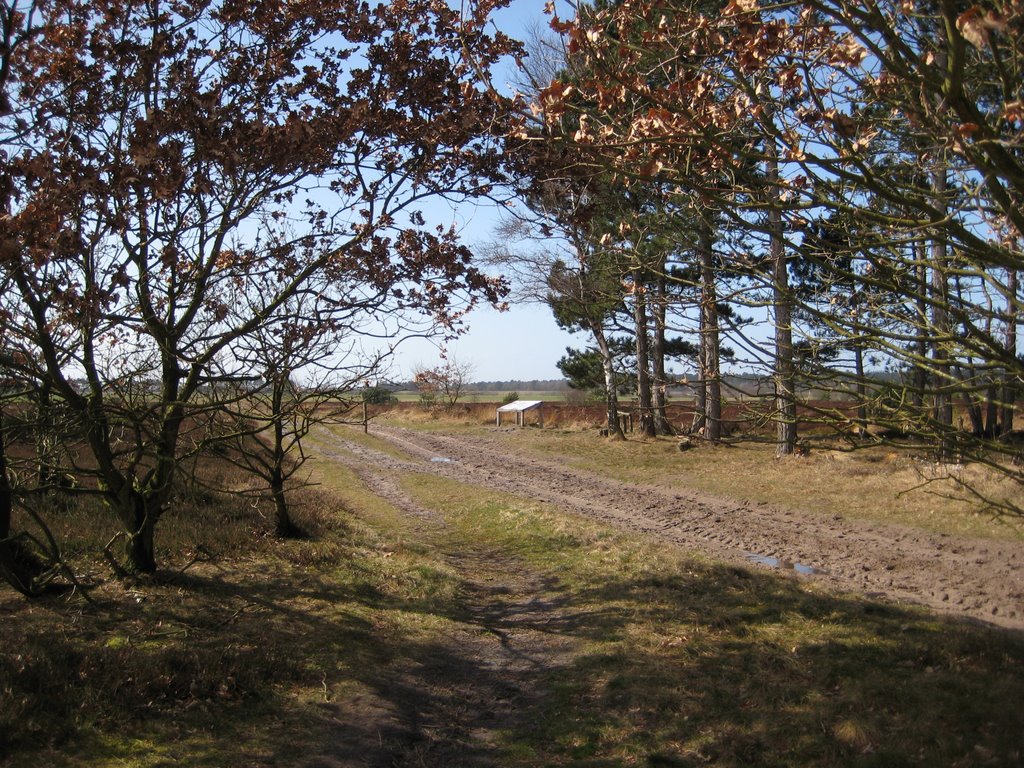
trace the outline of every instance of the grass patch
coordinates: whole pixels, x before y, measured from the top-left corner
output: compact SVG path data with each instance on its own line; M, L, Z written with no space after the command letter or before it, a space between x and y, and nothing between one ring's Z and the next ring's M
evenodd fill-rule
M336 740L360 742L362 723L342 724L332 706L335 686L348 689L384 669L399 652L389 640L436 633L430 610L451 598L454 578L444 563L427 559L413 547L406 553L387 527L375 528L344 505L377 498L361 494L357 480L336 475L348 496L310 489L293 497L293 512L308 538L280 543L269 536L271 521L264 521L245 498L215 497L181 506L160 525L164 568L153 577L126 584L103 580L90 592L93 602L51 596L29 601L0 585L0 765L95 766L162 766L179 763L200 766L306 765L312 753L337 754ZM61 532L95 524L97 532L74 530L76 541L102 541L106 531L103 510L72 509L57 528ZM369 519L387 520L385 505L380 500L361 509ZM76 563L77 570L100 567L88 559Z
M457 550L481 546L481 542L523 563L525 567L556 575L568 584L584 587L600 583L610 570L636 578L642 578L665 564L661 552L648 546L640 539L623 535L580 518L566 515L552 507L497 492L491 492L427 474L406 475L403 485L419 503L444 512L451 528L446 534L446 545Z
M193 538L173 534L183 563L192 543L237 525L217 555L133 584L106 583L94 591L96 605L52 597L30 602L0 589L0 765L68 767L188 765L215 768L328 765L677 766L1019 765L1024 757L1024 642L1015 635L830 592L791 577L710 562L572 517L548 506L423 474L396 477L429 516L412 518L368 490L351 469L318 458L310 464L320 487L296 499L295 512L311 536L302 541L272 542L251 519L216 506L180 513Z
M420 502L444 509L460 543L483 542L552 580L580 646L571 663L544 680L548 695L528 730L506 733L506 765L535 765L941 765L1016 764L1024 747L1024 715L1011 704L1024 694L1024 650L1018 638L818 589L797 580L697 560L526 501L417 475L406 482Z
M370 433L364 433L361 426L341 425L330 425L323 428L329 433L351 442L361 445L402 460L410 460L414 457L403 451L390 441L377 437ZM324 447L324 439L314 435L314 437L309 444ZM371 420L370 429L374 428Z
M851 452L815 450L808 456L776 460L773 446L756 443L708 446L680 453L675 439L611 441L599 438L591 430L522 429L514 435L514 450L530 452L571 467L620 480L680 490L692 490L754 503L766 503L823 516L841 516L886 523L897 523L949 535L1011 539L1024 538L1024 522L1017 518L997 515L979 508L977 501L966 497L965 483L991 498L1017 500L1020 484L977 465L949 469L888 447L873 447ZM454 422L418 423L420 429L440 428L478 434L491 434L487 429Z

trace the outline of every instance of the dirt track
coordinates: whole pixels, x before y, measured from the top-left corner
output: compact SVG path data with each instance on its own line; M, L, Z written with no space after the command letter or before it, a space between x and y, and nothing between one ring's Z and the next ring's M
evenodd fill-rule
M410 504L387 476L389 468L422 471L552 504L564 510L632 531L647 534L724 561L790 570L796 578L818 579L833 587L900 602L918 603L944 612L1018 630L1024 629L1024 543L958 538L899 526L850 521L698 494L634 485L571 469L557 463L516 452L509 433L475 436L426 433L376 425L372 431L418 459L406 462L339 438L347 453L356 457L352 464L376 491L403 509Z

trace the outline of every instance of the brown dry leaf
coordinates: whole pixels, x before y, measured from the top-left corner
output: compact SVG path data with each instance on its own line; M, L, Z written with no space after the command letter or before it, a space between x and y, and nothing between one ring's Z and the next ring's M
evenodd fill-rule
M977 123L964 123L955 127L956 133L962 138L970 138L981 129Z
M1017 101L1009 102L1003 107L1003 118L1008 121L1017 122L1024 121L1024 101L1018 99Z
M973 6L957 18L956 26L965 39L975 47L980 49L989 45L989 30L982 9L978 6Z

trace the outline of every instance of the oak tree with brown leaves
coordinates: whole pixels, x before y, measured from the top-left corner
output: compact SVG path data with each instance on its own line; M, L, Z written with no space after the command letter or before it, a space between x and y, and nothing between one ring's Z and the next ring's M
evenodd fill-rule
M0 143L4 280L11 286L2 299L6 377L30 383L44 382L74 417L72 472L118 516L126 541L126 568L141 573L157 568L154 529L172 501L176 472L204 407L212 370L286 308L289 299L315 284L326 314L366 305L378 313L421 315L449 333L474 301L499 301L502 286L475 269L453 230L429 227L420 209L429 197L462 198L487 194L502 177L493 136L503 131L503 103L475 85L476 75L508 50L510 41L484 32L487 8L465 17L440 0L404 0L383 4L321 0L6 0L1 9L5 36Z

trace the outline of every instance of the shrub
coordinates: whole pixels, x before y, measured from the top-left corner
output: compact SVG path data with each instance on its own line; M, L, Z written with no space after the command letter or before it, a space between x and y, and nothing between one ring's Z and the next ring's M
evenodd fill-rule
M362 400L368 404L375 405L384 405L396 403L397 398L392 391L380 386L368 387L362 391Z

